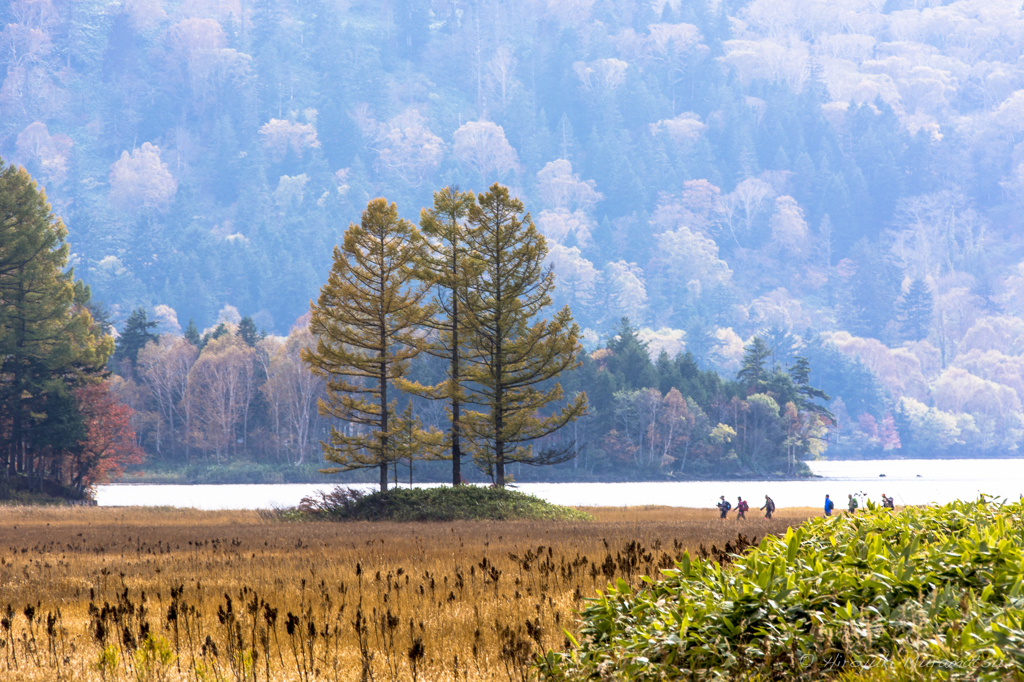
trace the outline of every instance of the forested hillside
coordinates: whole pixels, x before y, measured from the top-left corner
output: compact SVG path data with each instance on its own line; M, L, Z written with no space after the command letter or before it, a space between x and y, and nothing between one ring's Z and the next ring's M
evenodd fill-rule
M192 319L199 331L247 317L288 355L286 336L327 277L333 247L372 197L385 196L411 221L446 184L478 192L500 180L522 199L545 237L558 280L554 304L571 306L598 369L608 365L624 315L638 329L635 341L679 364L688 350L695 372L715 368L731 379L754 335L765 338L780 369L807 357L811 384L830 394L835 423L830 454L1004 455L1024 440L1024 250L1020 239L1024 186L1024 17L1019 0L701 0L670 2L615 0L395 0L387 2L332 0L13 0L0 4L0 156L28 168L68 227L75 273L109 309L117 329L141 305L165 334L179 336ZM683 388L630 375L614 389ZM151 451L168 436L161 431L144 443ZM160 412L147 397L155 435Z

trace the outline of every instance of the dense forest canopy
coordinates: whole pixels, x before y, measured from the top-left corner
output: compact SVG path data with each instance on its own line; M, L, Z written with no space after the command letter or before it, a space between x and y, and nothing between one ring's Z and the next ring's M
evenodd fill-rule
M283 336L306 311L330 267L332 247L372 197L385 196L411 219L445 185L480 191L499 180L523 200L545 238L558 279L554 306L570 305L592 353L612 349L622 316L630 319L652 365L688 350L696 367L735 375L755 334L764 338L779 369L808 358L812 384L833 395L834 451L992 454L1014 450L1024 436L1024 302L1020 219L1024 190L1024 12L1011 0L702 0L669 2L590 0L348 2L344 0L13 0L0 9L0 155L29 169L69 228L75 272L110 309L118 327L141 305L165 334L179 334L191 319L200 331L247 317L255 328Z

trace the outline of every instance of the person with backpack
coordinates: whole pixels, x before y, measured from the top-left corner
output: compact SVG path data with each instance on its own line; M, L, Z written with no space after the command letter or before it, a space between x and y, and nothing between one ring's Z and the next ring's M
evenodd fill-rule
M885 493L882 493L882 509L894 509L894 501L892 497L887 497Z
M717 505L720 512L720 519L726 519L728 513L731 509L731 504L725 499L724 495L720 496L720 501Z
M775 510L775 504L773 500L767 495L765 495L765 504L760 509L766 512L764 517L767 519L771 519L772 515Z
M824 512L825 516L831 516L834 505L833 501L830 498L828 494L826 494L825 499L824 508Z
M745 513L749 510L749 506L747 502L743 500L741 496L738 496L737 513L738 514L737 519L745 519Z
M847 496L849 499L848 508L848 513L854 516L859 506L858 499L851 494Z

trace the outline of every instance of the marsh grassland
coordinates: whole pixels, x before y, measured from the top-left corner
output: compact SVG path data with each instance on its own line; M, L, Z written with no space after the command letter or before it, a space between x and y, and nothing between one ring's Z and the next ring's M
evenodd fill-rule
M447 523L279 522L255 512L132 508L0 508L0 677L9 681L92 680L330 681L353 680L528 680L534 653L565 646L564 628L575 635L583 600L619 577L632 585L670 565L686 551L721 549L741 533L752 540L802 522L813 510L780 510L775 519L719 520L713 510L654 508L591 508L595 522L451 522Z

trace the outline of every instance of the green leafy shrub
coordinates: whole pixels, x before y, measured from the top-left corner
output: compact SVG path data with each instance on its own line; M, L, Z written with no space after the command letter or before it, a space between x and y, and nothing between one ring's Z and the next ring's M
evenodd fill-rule
M733 679L881 679L885 670L902 679L1016 680L1024 670L1024 504L995 504L983 497L976 502L957 502L941 507L911 508L895 514L870 506L865 515L813 519L782 537L770 537L729 563L690 559L688 555L660 580L644 579L648 587L635 592L622 580L584 608L580 640L563 653L550 652L538 662L541 680L614 679L618 680Z

